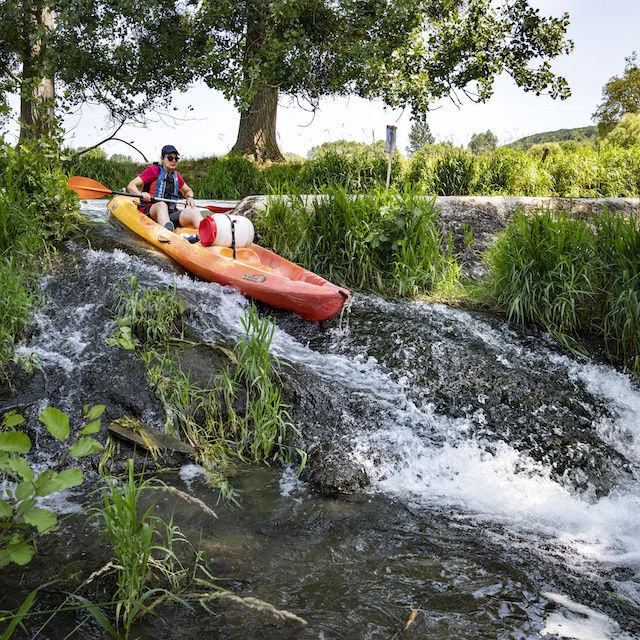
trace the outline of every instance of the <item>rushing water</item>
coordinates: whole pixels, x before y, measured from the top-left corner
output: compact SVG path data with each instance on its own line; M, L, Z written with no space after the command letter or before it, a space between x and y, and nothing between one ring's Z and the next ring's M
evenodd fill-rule
M347 467L366 481L364 490L347 496L338 485L331 495L316 491L323 464L297 480L292 469L242 467L231 483L241 494L241 508L219 504L201 469L191 464L164 479L205 501L218 512L218 520L205 515L192 505L167 499L159 501L156 511L169 516L210 555L210 570L239 595L259 597L306 619L309 624L283 623L231 604L216 605L217 616L166 607L134 630L141 638L195 638L390 639L408 624L402 638L520 638L561 637L595 640L638 637L640 633L640 392L634 380L610 367L563 354L544 333L524 335L496 318L437 305L384 301L375 297L356 296L348 335L341 334L335 321L318 325L277 311L273 355L293 365L297 404L291 410L308 452ZM205 341L229 340L241 332L246 300L233 291L184 276L155 251L145 249L116 223L91 232L101 248L71 247L75 265L42 283L53 302L38 314L36 327L20 353L37 353L44 371L29 390L34 412L49 403L68 412L78 405L101 402L99 380L113 381L108 401L128 411L136 410L148 423L161 427L165 418L143 382L131 385L136 359L104 343L114 324L105 310L110 285L128 275L147 287L175 282L180 296L196 309L190 318L194 331ZM86 208L102 220L104 202ZM78 549L94 544L78 533Z

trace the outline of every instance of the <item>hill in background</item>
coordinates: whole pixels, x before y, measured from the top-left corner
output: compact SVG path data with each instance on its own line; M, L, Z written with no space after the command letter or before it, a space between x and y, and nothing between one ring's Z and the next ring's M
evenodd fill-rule
M568 129L562 129L555 131L534 134L520 139L512 143L505 145L505 147L514 149L527 150L534 145L555 142L574 141L581 144L594 144L597 137L597 126L589 126L585 127Z

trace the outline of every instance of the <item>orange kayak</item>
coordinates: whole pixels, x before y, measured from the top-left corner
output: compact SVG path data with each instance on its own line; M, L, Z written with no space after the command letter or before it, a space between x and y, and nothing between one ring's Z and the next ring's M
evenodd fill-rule
M234 287L245 295L278 308L295 312L303 318L316 321L328 320L337 315L351 296L350 291L333 284L317 275L255 244L234 250L223 246L203 246L200 242L190 243L187 238L196 234L198 230L191 228L178 228L175 233L167 230L137 209L137 200L118 195L109 202L108 208L115 217L142 238L165 253L187 270L205 280Z

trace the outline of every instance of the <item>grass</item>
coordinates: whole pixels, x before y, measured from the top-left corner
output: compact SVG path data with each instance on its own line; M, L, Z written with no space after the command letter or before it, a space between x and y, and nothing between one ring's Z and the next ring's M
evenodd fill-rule
M486 256L490 277L485 286L484 293L494 307L504 312L509 320L521 324L532 322L541 324L560 342L574 351L585 353L584 340L590 338L601 340L612 359L640 375L640 269L638 262L640 247L640 230L636 221L613 215L606 211L591 221L542 210L530 218L521 213L515 217Z
M233 460L268 463L275 461L286 464L294 458L294 450L286 443L288 431L295 431L282 398L279 371L281 364L270 355L270 348L275 327L270 318L261 319L253 305L242 320L244 332L240 335L233 350L210 345L227 356L229 364L211 375L211 380L194 380L181 366L179 348L183 346L194 347L194 343L184 343L181 330L184 307L174 288L164 292L142 289L133 277L123 283L116 283L113 288L114 303L112 311L119 328L107 341L114 346L137 350L145 362L149 382L167 409L167 432L179 438L185 438L194 448L199 461L209 471L212 481L219 485L225 499L235 499L226 481L225 467ZM297 450L297 456L304 465L305 453ZM244 406L242 411L238 410L239 402Z
M114 303L111 312L117 319L119 328L118 333L121 338L131 335L136 336L143 344L150 343L167 342L172 336L182 336L182 316L185 310L185 304L177 298L175 286L165 292L154 289L140 289L135 276L125 279L124 284L116 283L113 288ZM123 334L125 328L129 330Z
M330 280L359 291L368 291L390 296L416 297L437 294L438 290L453 289L451 283L457 279L459 270L452 255L448 239L443 238L437 224L433 199L418 195L411 190L401 191L382 189L353 198L341 188L334 188L309 202L300 195L275 200L256 226L265 243L281 254Z

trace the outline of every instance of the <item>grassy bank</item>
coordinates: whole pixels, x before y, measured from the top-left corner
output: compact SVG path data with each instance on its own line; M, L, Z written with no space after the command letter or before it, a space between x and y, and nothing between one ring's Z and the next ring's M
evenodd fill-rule
M640 230L635 218L627 219L605 213L591 221L543 211L531 218L519 213L486 256L490 276L483 286L483 292L491 306L505 313L509 320L520 324L531 322L540 324L562 343L574 350L585 352L584 342L592 337L602 342L610 359L640 375Z
M424 149L408 159L398 154L393 157L391 177L393 185L398 189L408 188L419 195L490 195L580 197L638 197L640 193L640 148L621 149L611 148L599 150L588 147L545 155L503 148L487 156L476 156L468 151L451 146L435 145ZM333 187L340 187L351 193L365 193L386 187L388 157L379 151L363 151L352 155L327 152L312 160L257 166L249 161L236 156L181 161L179 169L199 198L222 199L239 199L247 195L280 192L317 193ZM144 165L132 162L112 161L94 157L77 158L66 162L65 167L68 172L96 179L112 189L119 190L143 170Z
M38 145L32 143L14 148L4 144L0 145L0 259L0 287L2 302L2 314L0 318L0 375L5 373L6 364L13 355L15 338L29 321L35 294L35 280L54 249L56 241L61 240L77 229L80 219L77 196L66 188L68 178L57 160L51 142Z

